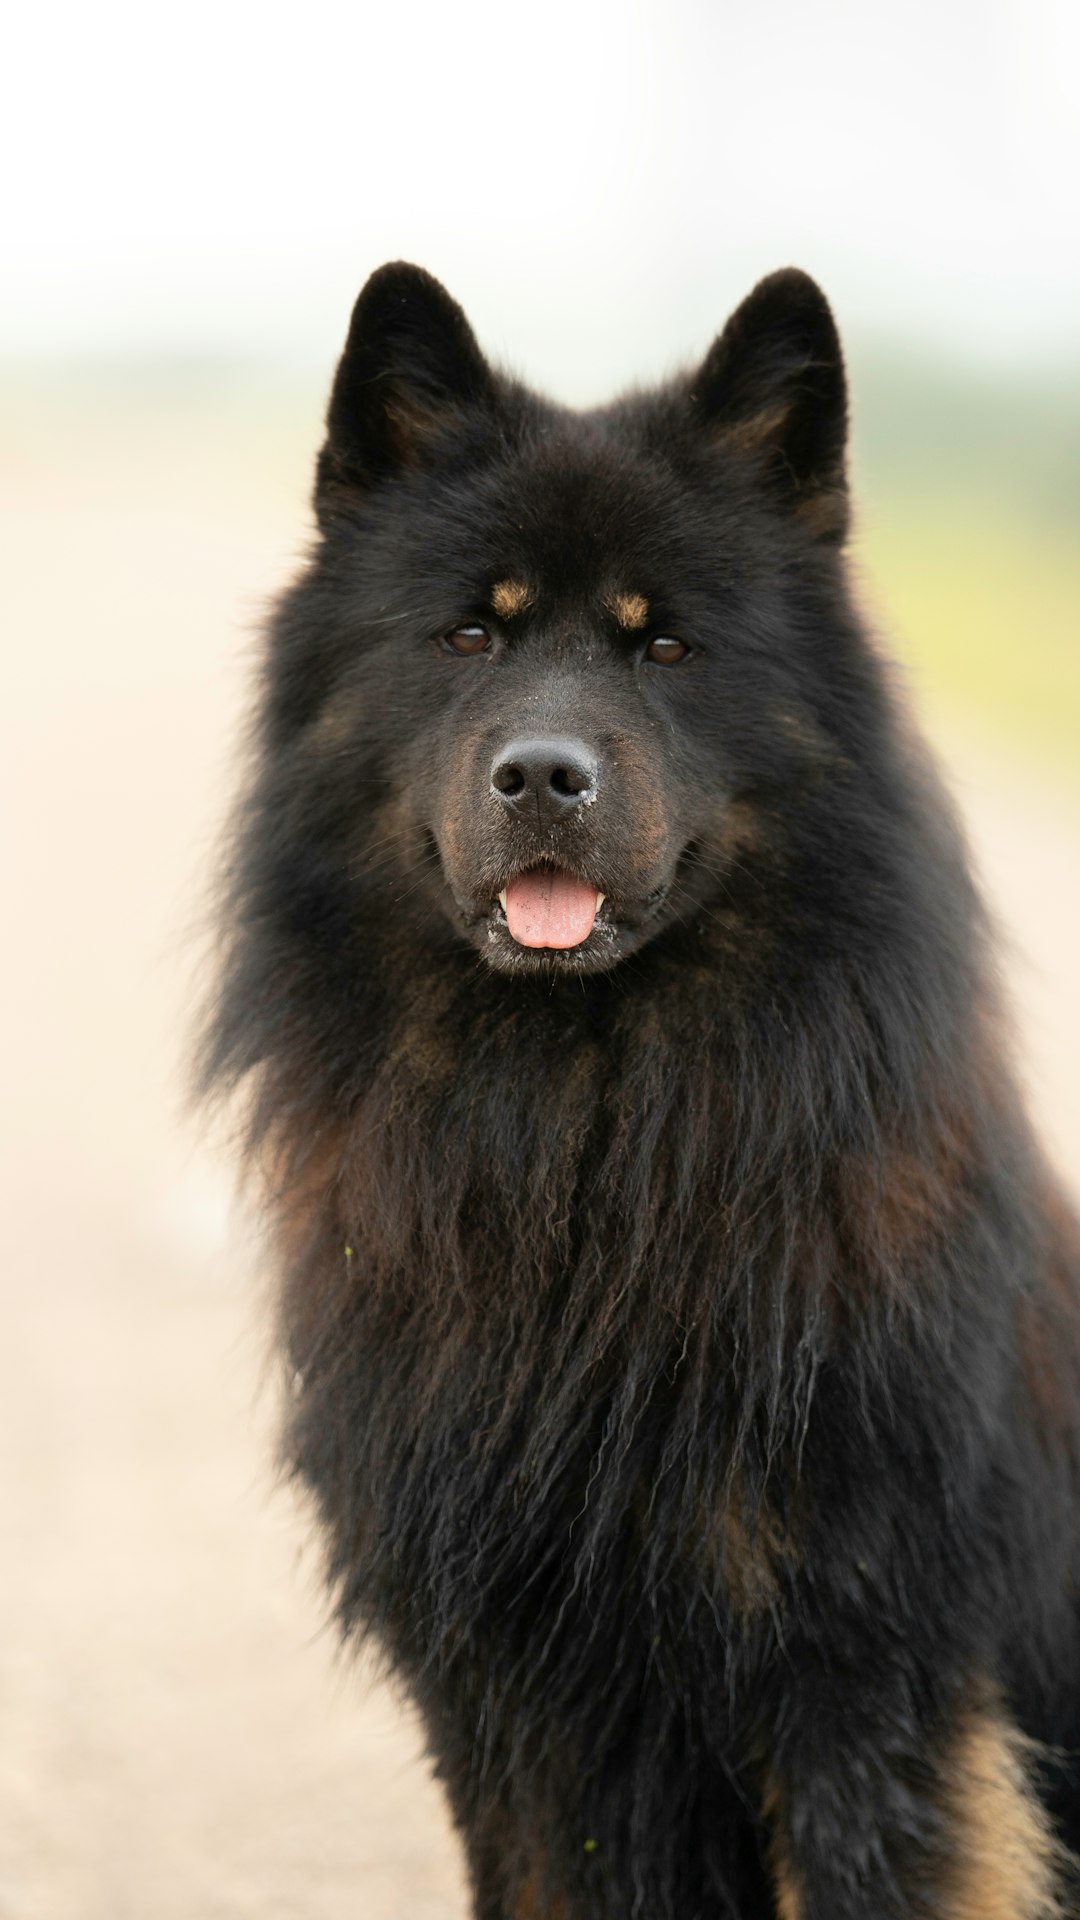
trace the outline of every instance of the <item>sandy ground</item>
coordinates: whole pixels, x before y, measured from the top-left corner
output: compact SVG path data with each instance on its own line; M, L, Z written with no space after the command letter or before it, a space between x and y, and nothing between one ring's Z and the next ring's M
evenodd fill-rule
M259 1241L231 1212L227 1163L181 1120L178 1061L192 997L189 933L224 792L246 670L243 636L302 542L304 472L288 434L270 446L235 427L222 440L206 410L147 410L113 423L105 407L90 419L26 410L0 481L10 544L0 617L9 652L2 730L6 892L15 909L5 947L0 1502L0 1908L2 1920L330 1920L459 1920L465 1909L456 1848L409 1719L388 1689L340 1660L324 1627L313 1553L289 1497L274 1489L263 1369ZM1080 801L939 723L990 888L1015 942L1010 956L1034 1098L1062 1166L1080 1165L1080 1032L1075 985L1080 938Z

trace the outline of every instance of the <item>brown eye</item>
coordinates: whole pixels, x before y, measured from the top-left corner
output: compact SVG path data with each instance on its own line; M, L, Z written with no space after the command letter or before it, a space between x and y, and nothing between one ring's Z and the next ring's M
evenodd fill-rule
M671 637L658 636L651 641L645 651L645 658L655 663L667 666L677 664L689 654L689 648L679 640Z
M462 656L470 656L479 654L487 650L491 644L490 635L484 627L479 625L467 625L455 629L445 636L444 643L450 651Z

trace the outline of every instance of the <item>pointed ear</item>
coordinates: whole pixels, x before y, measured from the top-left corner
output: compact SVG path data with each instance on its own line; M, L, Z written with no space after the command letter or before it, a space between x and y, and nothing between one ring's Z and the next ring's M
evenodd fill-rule
M327 414L327 438L319 458L315 499L319 516L340 488L367 487L396 470L419 464L434 453L439 443L461 429L469 415L493 410L495 394L494 379L462 310L434 277L418 267L399 262L383 266L368 279L355 304L346 345L336 372Z
M846 385L840 341L829 306L815 282L798 269L784 269L762 280L735 312L711 348L690 388L696 418L716 443L757 461L778 501L800 516L822 539L842 540L848 526L845 456L847 418Z

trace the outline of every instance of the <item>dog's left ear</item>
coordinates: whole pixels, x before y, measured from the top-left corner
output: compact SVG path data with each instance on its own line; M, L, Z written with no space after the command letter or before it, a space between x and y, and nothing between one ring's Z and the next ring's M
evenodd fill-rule
M817 283L799 269L777 271L760 282L734 313L710 350L691 384L691 401L696 417L716 443L757 461L778 501L793 511L823 539L842 540L848 523L845 460L847 429L846 382L839 336L828 304Z
M449 440L494 406L494 379L461 308L434 277L412 264L394 262L381 267L368 279L355 304L345 348L337 369L327 413L327 438L319 458L314 504L324 519L348 491L366 490L398 471L428 463Z

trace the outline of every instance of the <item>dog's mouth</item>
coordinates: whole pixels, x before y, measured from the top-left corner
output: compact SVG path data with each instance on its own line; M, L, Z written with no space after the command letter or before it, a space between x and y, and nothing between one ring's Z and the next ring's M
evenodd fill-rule
M514 875L499 894L498 899L510 937L519 947L537 950L568 950L582 945L592 933L606 896L587 881L561 868L538 866Z
M470 918L472 935L495 970L519 974L558 971L585 973L606 971L650 936L669 892L668 884L658 887L644 899L623 902L599 889L593 881L554 865L541 864L511 875L497 895Z

